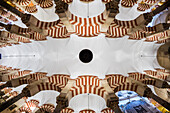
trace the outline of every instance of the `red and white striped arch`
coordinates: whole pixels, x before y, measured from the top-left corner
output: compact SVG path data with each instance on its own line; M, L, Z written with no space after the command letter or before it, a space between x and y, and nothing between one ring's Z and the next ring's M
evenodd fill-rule
M123 21L115 19L114 18L114 23L122 27L130 28L134 28L134 27L138 26L137 19L132 20L128 21Z
M10 33L9 36L10 39L13 39L18 42L29 43L31 43L30 39L25 37L20 36L12 33Z
M156 84L156 80L154 79L148 78L144 78L146 79L140 80L140 81L145 84L150 85L151 85L155 86Z
M105 20L104 16L105 14L103 13L97 16L98 17L85 18L79 17L72 14L70 16L70 23L74 25L75 33L79 36L87 37L96 36L100 33L101 25L102 24L104 24Z
M8 11L8 12L4 10L2 9L4 8L0 8L0 15L5 18L8 18L9 20L16 21L18 20L15 16Z
M146 38L146 34L141 31L136 31L136 32L132 34L133 35L129 37L129 39L138 40L142 40L140 39Z
M163 37L164 38L169 37L170 36L169 31L170 30L166 31L165 31L154 35L149 37L147 37L145 41L161 41Z
M25 84L29 84L39 80L44 77L46 77L46 74L48 73L38 72L36 73L30 74L28 78L23 78L19 79L19 83L20 85Z
M106 75L106 78L104 79L107 79L110 86L113 90L115 92L121 91L122 90L126 90L135 91L136 93L138 86L138 85L134 83L131 83L127 82L127 77L124 76L119 74L112 74L110 75Z
M134 73L128 73L129 75L129 77L131 77L135 79L135 80L139 80L144 79L146 78L146 74L141 73L137 72L132 72Z
M107 3L111 2L113 0L102 0L102 2Z
M157 27L155 26L151 27L144 27L144 32L147 33L155 33L157 31Z
M32 110L30 108L26 107L21 107L20 109L19 107L19 112L22 112L20 113L25 112L32 113Z
M106 108L102 110L101 113L116 113L110 108Z
M144 72L149 75L151 75L160 79L167 80L168 80L169 73L163 72L164 73L160 73L159 71L148 70L145 70Z
M112 87L116 87L118 83L119 84L126 82L127 77L124 76L119 74L109 74L111 75L106 75L106 78L104 79L107 79L109 83L110 86Z
M48 30L48 34L47 35L54 38L65 38L69 37L69 34L66 28L66 26L64 26L64 25L60 27L61 26L55 25L57 26L50 27Z
M8 80L13 80L11 79L22 77L18 75L19 74L13 73L8 75L6 76L8 76Z
M93 86L87 85L84 85L80 86L74 86L70 89L71 93L72 98L73 97L80 94L87 94L85 93L95 94L100 96L105 99L106 99L107 94L108 95L105 89L103 88L105 87L99 87L92 85Z
M29 28L23 28L19 27L18 32L20 34L28 34L32 33L32 30Z
M162 39L164 40L160 40L155 43L159 44L166 43L167 41L167 39Z
M31 100L27 102L26 103L25 107L30 107L28 108L33 107L38 107L39 101L37 100L31 99L33 100Z
M0 65L0 68L4 70L8 70L12 69L12 67L8 67L6 66Z
M46 82L42 82L44 83L41 83L35 86L36 87L38 87L39 92L45 90L50 90L59 91L60 93L61 89L62 88L60 88L55 84L50 83Z
M38 8L37 10L36 5L32 6L26 6L25 11L29 12L30 13L34 13L38 11Z
M37 80L39 80L44 77L46 77L47 73L43 72L35 72L37 73L30 74L30 78Z
M51 0L35 0L38 4L40 7L45 8L49 8L53 6L53 1Z
M68 3L72 3L73 0L62 0L63 2Z
M93 110L89 109L84 109L86 110L82 110L78 113L97 113Z
M66 85L68 81L70 78L70 76L68 75L59 74L55 74L55 75L48 77L48 82L54 84L60 88L63 89Z
M81 0L79 1L86 2L91 2L95 0Z
M147 78L146 79L146 75L138 72L134 72L132 73L128 73L129 75L129 77L131 77L135 79L136 80L140 81L145 84L150 85L154 85L155 87L156 81L155 79Z
M138 3L138 5L137 10L140 11L144 11L148 9L150 9L151 6L153 6L145 3Z
M159 72L166 72L166 70L165 69L155 68L155 70L157 70Z
M97 76L85 75L84 76L80 76L77 78L76 79L76 85L78 86L85 85L96 86L100 86L100 80Z
M60 113L74 113L74 110L71 108L64 108L66 109L62 109Z
M161 38L160 37L153 35L155 36L149 37L147 37L145 41L150 42L157 41Z
M109 27L107 32L106 37L115 38L121 37L127 35L128 31L128 29L124 27L122 27L118 25L115 23L114 24L114 20Z
M46 36L44 36L38 33L39 32L35 32L31 34L30 34L29 38L35 40L36 41L40 41L47 40Z
M154 4L159 1L157 0L143 0L144 3L150 4Z
M170 81L170 74L168 73L163 73L159 75L156 76L159 78L165 80Z
M32 78L26 79L28 78L21 78L23 79L19 79L19 83L20 85L25 84L30 84L36 81L35 79L30 79Z
M41 21L37 19L36 21L37 21L35 26L39 28L40 29L48 29L50 27L57 26L55 25L61 26L63 24L59 21L61 20L57 20L52 22L47 22Z
M43 105L39 107L40 111L44 112L45 111L52 113L53 113L53 112L55 108L55 106L51 104L43 104Z
M136 4L138 0L122 0L121 3L122 6L127 7L132 7Z
M17 0L17 2L16 3L21 6L26 6L30 4L31 2L31 0Z
M20 77L25 75L30 74L31 70L25 70L23 71L18 71L18 74Z
M127 83L122 83L117 85L117 86L112 88L114 92L117 92L123 90L127 90L137 92L138 86L138 85L134 83L130 83L126 82Z
M149 75L155 76L158 75L157 71L149 70L145 70L144 72Z

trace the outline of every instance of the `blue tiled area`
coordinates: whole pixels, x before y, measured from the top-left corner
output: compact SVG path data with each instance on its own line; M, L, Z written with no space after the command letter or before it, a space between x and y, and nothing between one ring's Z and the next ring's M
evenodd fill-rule
M125 113L161 113L155 106L150 103L148 99L140 96L135 92L131 91L129 91L123 90L125 91L120 91L115 94L119 97L119 105L121 110Z
M123 109L124 113L161 113L158 109L152 106L146 102L142 100L135 100L133 101L129 103L128 102L126 106L125 104L124 111Z

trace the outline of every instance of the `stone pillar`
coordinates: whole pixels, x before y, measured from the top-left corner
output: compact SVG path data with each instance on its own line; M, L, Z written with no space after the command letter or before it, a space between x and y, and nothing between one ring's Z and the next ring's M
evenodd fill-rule
M116 95L113 97L109 97L111 98L107 100L107 106L112 109L115 113L122 113L122 111L120 109L118 103L119 105L119 99Z
M60 113L61 110L67 107L68 107L69 99L69 92L71 88L75 83L75 80L69 80L67 84L64 88L64 90L63 88L60 94L57 98L56 101L57 105L54 111L54 113Z
M54 0L56 5L55 9L56 7L55 13L57 13L62 23L65 25L68 32L74 32L74 28L72 24L70 22L68 16L69 18L70 12L68 10L68 4L64 2L61 0Z
M64 97L58 96L56 101L57 103L57 105L54 111L54 113L60 113L61 110L67 107L68 107L68 99Z
M113 1L108 2L110 3L106 3L105 16L106 20L104 24L100 25L103 26L101 28L101 32L107 32L108 29L110 25L113 21L115 17L119 12L119 8L118 3L119 5L120 0L115 0Z
M106 103L108 108L110 108L116 113L122 113L122 112L119 107L118 105L119 103L119 99L115 94L115 93L111 88L108 83L107 80L101 80L101 83L103 87L104 87L108 94L107 97L107 99L105 99Z
M114 1L110 1L110 2L106 4L106 11L107 9L110 13L109 12L109 17L115 18L115 17L119 12L119 8L118 3L119 5L120 0L112 0Z

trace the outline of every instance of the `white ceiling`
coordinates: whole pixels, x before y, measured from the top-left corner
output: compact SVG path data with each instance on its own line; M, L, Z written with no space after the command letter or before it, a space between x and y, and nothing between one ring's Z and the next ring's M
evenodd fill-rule
M54 39L49 36L47 41L32 41L32 43L9 46L4 48L0 49L0 53L1 53L3 57L0 61L0 64L8 66L15 68L19 68L22 70L31 70L34 72L48 72L48 76L51 76L53 74L59 74L59 73L71 75L71 79L81 75L95 75L100 78L104 78L106 74L113 74L117 73L128 77L127 73L132 72L143 72L143 70L148 70L160 67L157 61L156 56L157 50L161 44L157 44L150 42L145 42L142 40L129 40L127 36L120 38L106 38L104 34L100 34L99 36L89 38L79 37L76 35L72 34L70 38L64 39ZM78 0L74 0L69 7L70 11L74 14L81 17L85 17L89 16L91 17L96 16L100 14L104 11L104 4L99 0L95 0L94 2L90 2L89 5L85 3ZM40 20L49 22L58 20L58 16L55 12L55 5L51 8L47 9L43 9L38 6L37 5L38 11L34 16ZM120 13L116 17L117 19L124 20L130 20L134 19L143 12L136 11L137 5L131 8L123 8L119 3L119 9ZM70 106L77 112L83 108L88 108L87 103L87 94L79 95L73 98L70 102ZM31 98L43 98L40 103L42 104L47 103L51 103L55 104L56 92L48 93L50 91L39 93ZM94 110L99 111L106 106L101 97L91 95L90 107ZM93 60L89 63L86 64L81 62L78 57L79 53L83 49L90 49L93 53ZM19 20L16 24L23 27L27 27L20 22ZM50 98L47 98L42 95L50 94ZM81 104L74 104L78 102L85 102ZM20 55L20 57L16 57L16 55ZM9 56L13 54L15 56ZM88 6L89 8L89 14L88 11ZM100 108L97 106L100 105Z

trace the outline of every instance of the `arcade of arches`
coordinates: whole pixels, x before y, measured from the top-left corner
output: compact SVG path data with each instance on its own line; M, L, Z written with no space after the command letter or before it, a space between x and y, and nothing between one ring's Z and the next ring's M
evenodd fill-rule
M124 113L168 113L170 110L170 23L170 0L0 0L0 112L5 113Z

